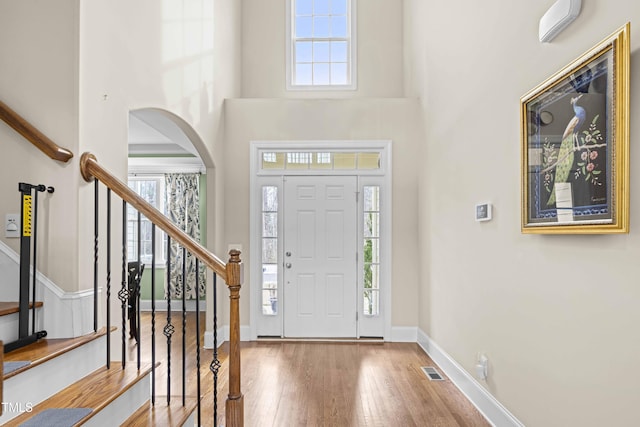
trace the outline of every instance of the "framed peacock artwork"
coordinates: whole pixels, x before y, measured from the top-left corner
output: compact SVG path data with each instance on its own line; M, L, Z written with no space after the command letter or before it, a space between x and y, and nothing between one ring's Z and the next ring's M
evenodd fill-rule
M521 98L522 233L566 234L627 233L629 218L629 77L630 49L629 45L630 23L620 29Z

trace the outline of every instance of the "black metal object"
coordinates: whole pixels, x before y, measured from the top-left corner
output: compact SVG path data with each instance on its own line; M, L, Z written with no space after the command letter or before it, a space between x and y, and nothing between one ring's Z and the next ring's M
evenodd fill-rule
M200 397L201 395L201 388L200 365L201 364L200 357L200 309L199 274L200 270L199 261L196 257L195 263L196 275L195 283L196 289L195 288L196 298L196 349L197 389L197 396ZM197 425L200 426L202 425L201 420L201 408L199 404L197 406Z
M138 280L136 281L135 292L133 299L135 303L135 309L133 314L136 319L136 326L135 337L137 345L136 349L137 355L137 367L139 371L141 367L141 348L140 325L141 321L140 312L140 282L142 274L144 268L141 263L141 214L138 210L137 217L137 259L139 270ZM130 294L130 300L133 298Z
M94 332L97 332L98 324L98 320L97 316L98 310L98 248L99 239L98 241L99 231L99 182L96 178L94 181L94 320Z
M123 225L122 230L122 261L121 271L122 277L121 284L121 288L118 293L118 297L121 302L121 320L122 324L121 341L122 355L121 353L122 363L122 369L125 369L126 355L126 318L127 304L129 297L129 292L127 286L127 226L126 228L127 220L127 203L123 199L122 206L122 221Z
M182 405L185 406L186 402L186 332L186 288L187 284L186 265L186 260L187 252L185 246L182 249L182 288L181 292L182 308Z
M131 349L127 339L127 305L135 303L135 310L129 313L129 320L135 319L134 326L130 325L131 338L137 338L138 365L141 361L140 352L141 345L140 338L142 328L140 313L140 291L139 278L142 274L143 265L140 261L142 244L141 239L140 215L138 212L137 254L128 254L130 233L127 226L129 217L128 204L122 201L122 285L117 295L121 302L122 314L122 368L124 369L127 355ZM186 373L187 357L186 340L187 314L186 295L187 271L186 260L188 251L179 245L178 250L182 250L183 264L171 263L170 258L172 242L171 237L167 236L167 257L166 274L170 279L172 272L177 273L176 268L182 268L182 404L186 405ZM155 406L156 398L156 369L162 369L156 367L156 324L159 319L156 312L156 225L151 222L151 363L151 404ZM168 289L165 294L166 300L166 321L162 331L166 338L167 357L166 361L167 377L166 387L167 405L171 402L172 340L178 326L171 323L177 319L179 308L175 307L180 302L171 299L171 293ZM217 289L216 282L217 276L214 271L213 291L214 309L214 357L210 367L214 374L214 425L217 425L218 413L218 372L221 366L218 356L217 313ZM201 398L201 373L200 298L202 297L200 289L200 273L201 260L196 259L196 337L197 395ZM109 256L111 252L111 217L107 212L107 239L101 238L100 244L107 247L107 323L110 322L110 289L111 275L109 267L111 263ZM133 264L137 264L136 272L139 280L133 281L129 280L129 267ZM97 260L98 234L96 230L95 241L95 266L97 271L98 264ZM201 399L197 400L198 425L201 425ZM110 190L107 194L107 210L111 211ZM109 364L110 347L107 342L107 364ZM138 263L129 263L128 260L138 258ZM97 206L96 202L96 223L98 223ZM174 363L174 376L177 368Z
M169 288L166 293L167 309L167 323L164 328L163 332L167 340L167 404L170 404L171 394L171 344L172 336L175 330L174 326L171 323L171 293ZM170 289L171 269L171 262L167 261L167 279ZM167 255L170 259L171 241L171 237L167 235Z
M140 333L140 309L139 305L141 280L145 268L145 264L143 264L138 261L128 262L128 288L129 294L128 305L129 331L129 338L135 340L139 345ZM140 359L140 355L138 353L138 359Z
M152 267L151 274L151 355L152 359L151 394L152 392L151 401L152 405L155 406L156 386L155 378L156 360L155 321L156 323L155 314L156 309L155 304L155 243L156 243L155 239L156 225L152 223L151 231L152 235L152 258L151 263Z
M107 271L107 277L106 310L106 343L107 347L106 364L107 369L110 369L111 356L111 335L110 331L111 325L111 312L110 308L111 294L111 189L107 187L107 259L106 263ZM94 328L97 329L97 316L94 316ZM94 285L94 296L97 292Z
M35 314L36 308L37 228L37 193L47 191L52 194L55 188L42 185L34 185L26 183L19 183L18 189L21 194L21 226L19 280L19 309L18 340L4 344L4 352L7 353L30 344L46 336L46 331L35 331L36 318ZM32 280L32 293L33 297L32 308L32 320L33 324L31 335L29 332L30 280ZM30 266L33 261L33 274L30 278ZM31 250L32 236L33 238L33 260L31 255ZM35 189L35 199L31 193Z
M210 365L210 369L213 374L214 385L213 390L213 400L214 410L213 414L214 420L214 426L217 425L218 415L218 401L217 397L218 393L218 375L221 364L218 355L217 321L217 275L214 271L213 276L213 351L213 359Z

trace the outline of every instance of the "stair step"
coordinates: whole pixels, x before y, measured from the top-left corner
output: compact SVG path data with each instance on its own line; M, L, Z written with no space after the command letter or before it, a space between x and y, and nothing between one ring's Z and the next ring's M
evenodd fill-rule
M106 335L106 328L99 329L99 331L79 337L66 339L42 339L32 344L4 354L4 362L29 361L30 364L4 375L4 380L30 369L97 339ZM112 331L116 329L112 326Z
M90 408L91 412L80 420L76 425L119 425L120 421L111 417L114 413L131 413L136 408L143 404L144 400L136 404L136 399L124 394L138 387L145 395L144 399L148 399L150 364L146 364L138 370L136 362L127 362L124 369L119 365L108 368L104 367L97 370L62 390L48 399L33 407L32 411L21 414L4 425L8 427L18 426L42 412L48 409L73 408ZM124 404L134 405L131 412L117 410L109 411L106 420L98 421L99 414L119 399ZM108 424L103 424L108 420Z
M0 301L0 316L4 316L19 312L19 303L11 301L11 302ZM40 308L43 306L43 302L39 301L35 301L35 308ZM33 308L33 303L29 302L29 308Z
M97 332L76 338L66 339L43 339L29 345L4 354L4 367L9 367L8 362L14 362L18 367L12 372L3 373L3 401L6 405L0 420L0 425L20 415L24 410L25 405L34 406L44 401L62 389L88 375L105 364L106 354L106 329L104 328ZM131 409L131 413L140 406L143 402Z
M4 341L6 348L10 348L12 343L18 340L19 336L19 328L20 324L19 317L19 303L12 301L0 301L0 338ZM36 316L36 329L40 332L42 324L42 316ZM36 312L37 314L43 310L43 302L35 302ZM31 322L33 311L29 309L28 316L29 322ZM30 302L29 307L33 308L34 304Z
M156 402L154 406L149 403L141 407L133 414L129 417L123 425L130 427L146 427L150 426L179 427L186 425L195 425L193 420L194 412L197 406L197 397L187 397L185 400L185 406L182 406L182 400L181 396L172 396L170 404L166 404L167 396L156 396Z

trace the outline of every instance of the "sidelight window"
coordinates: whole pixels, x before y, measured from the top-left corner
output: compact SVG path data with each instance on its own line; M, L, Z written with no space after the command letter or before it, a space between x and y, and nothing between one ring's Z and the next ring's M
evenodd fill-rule
M262 186L262 193L262 293L262 313L265 315L277 315L278 313L278 246L278 187L274 186Z
M363 314L371 316L379 315L380 309L380 203L380 186L363 186L364 199L363 216L364 231L363 236L364 270L363 275L364 279L363 304Z

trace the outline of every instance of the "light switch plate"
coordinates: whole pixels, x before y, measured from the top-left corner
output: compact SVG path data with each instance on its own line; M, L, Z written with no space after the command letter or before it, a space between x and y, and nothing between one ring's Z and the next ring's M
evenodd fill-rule
M6 214L5 229L5 238L20 238L20 227L19 214Z

